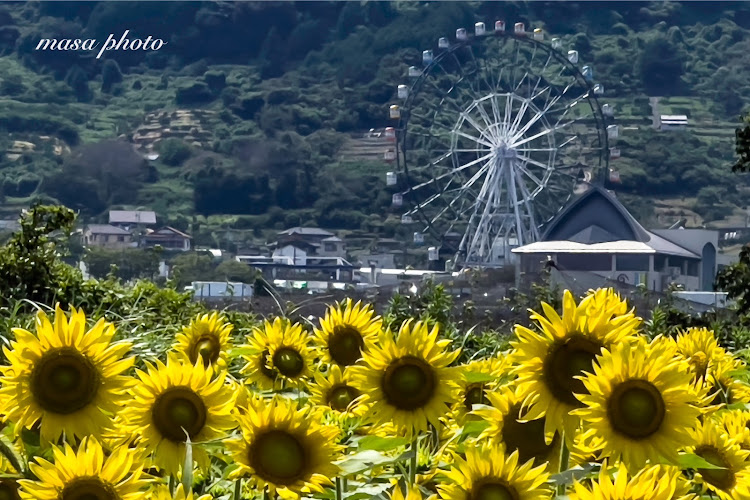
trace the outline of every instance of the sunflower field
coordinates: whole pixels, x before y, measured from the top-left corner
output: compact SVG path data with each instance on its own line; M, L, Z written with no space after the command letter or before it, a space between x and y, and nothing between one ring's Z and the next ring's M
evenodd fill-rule
M440 323L407 318L398 324L385 322L369 305L349 299L329 306L324 317L305 325L281 316L237 328L220 312L196 315L158 352L145 351L118 330L122 325L102 319L95 322L77 307L37 313L32 324L13 328L0 369L0 468L0 499L71 500L199 499L442 500L595 500L750 499L750 385L743 355L723 348L709 328L687 328L674 335L651 334L633 309L611 289L599 289L578 298L565 290L559 309L545 302L530 313L530 327L517 325L507 350L462 357L460 343L442 333Z

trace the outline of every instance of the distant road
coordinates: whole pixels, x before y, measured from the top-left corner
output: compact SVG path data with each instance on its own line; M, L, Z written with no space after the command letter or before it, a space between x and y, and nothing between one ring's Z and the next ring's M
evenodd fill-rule
M652 112L652 126L657 130L659 126L660 117L659 108L659 103L660 97L649 97L649 102Z

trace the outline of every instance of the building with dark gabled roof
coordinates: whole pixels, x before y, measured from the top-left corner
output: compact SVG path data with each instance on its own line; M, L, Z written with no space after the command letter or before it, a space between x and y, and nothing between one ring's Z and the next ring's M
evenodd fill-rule
M672 283L680 284L687 290L711 291L717 270L718 231L699 229L668 229L648 231L629 213L616 197L603 188L594 186L572 201L552 220L539 241L513 249L512 252L520 257L520 272L534 273L546 266L553 266L561 272L587 272L628 284L643 284L651 290L662 291Z
M124 229L108 224L89 224L84 229L82 235L82 241L84 246L93 247L93 246L111 249L122 249L136 246L131 233Z

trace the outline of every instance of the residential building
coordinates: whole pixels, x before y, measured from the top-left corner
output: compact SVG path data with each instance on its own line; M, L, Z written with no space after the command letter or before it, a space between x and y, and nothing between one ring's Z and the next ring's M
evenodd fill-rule
M121 211L113 210L109 212L109 224L129 230L138 226L150 226L156 224L156 214L152 211Z
M511 251L520 256L519 273L537 273L546 266L555 268L562 274L575 279L575 273L586 273L630 285L642 285L653 291L664 291L673 283L681 285L688 291L711 291L717 270L718 231L695 229L672 229L648 231L642 227L614 196L601 187L593 187L581 195L561 211L548 227L540 241L516 248Z
M99 247L111 249L122 249L136 246L131 233L124 229L107 224L90 224L85 227L82 239L84 246L93 247Z
M302 241L313 244L320 244L324 239L336 236L336 235L328 231L319 228L309 227L294 227L278 233L277 242L278 245L294 241Z
M160 246L166 250L179 251L189 251L191 248L191 236L176 229L168 226L155 230L148 230L142 240L143 246L148 247Z
M328 257L345 257L346 253L344 241L340 238L336 236L331 236L321 240L321 246L318 248L317 255Z

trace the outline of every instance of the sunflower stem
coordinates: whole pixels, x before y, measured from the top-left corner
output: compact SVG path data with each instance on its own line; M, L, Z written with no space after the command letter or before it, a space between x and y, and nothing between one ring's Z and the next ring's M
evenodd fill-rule
M241 478L238 478L235 483L234 493L233 496L233 500L241 500L242 480Z
M341 477L336 477L335 484L335 500L343 500L343 482Z
M169 480L169 489L171 494L174 495L176 487L176 483L174 475L170 475Z
M409 475L409 486L416 486L417 457L418 441L418 437L415 437L411 445L411 451L413 452L410 458L409 469L408 471Z
M567 446L565 438L565 433L563 432L561 437L561 441L562 441L559 459L559 472L561 473L567 470L569 465L570 450ZM564 495L566 489L564 484L560 484L558 487L558 495Z

